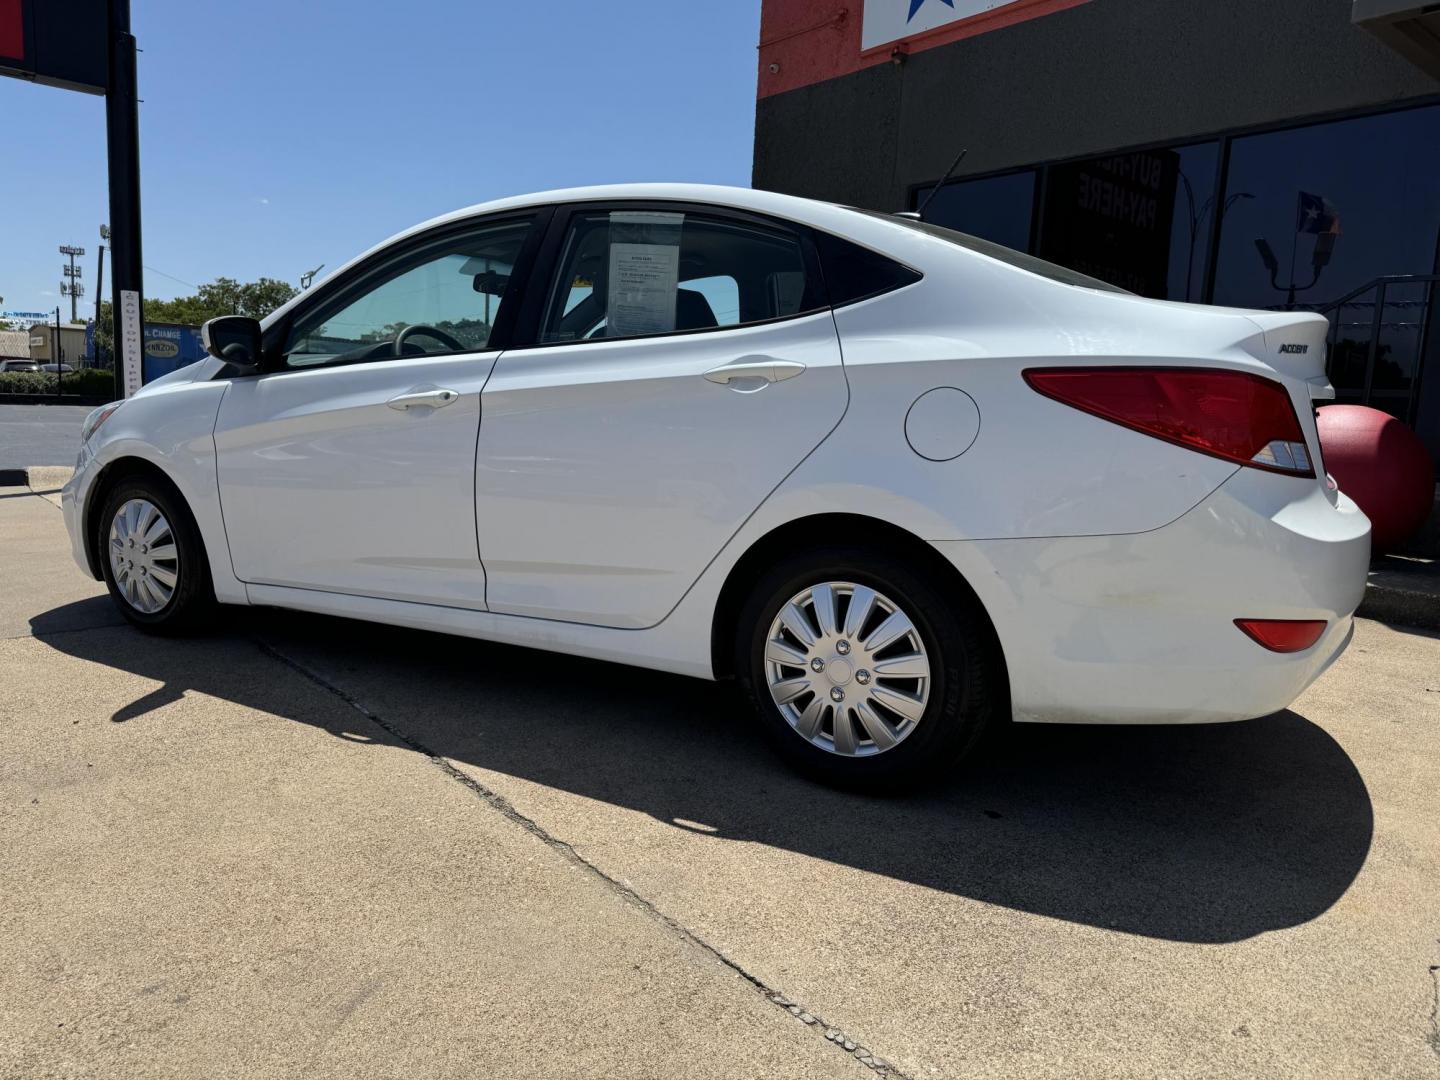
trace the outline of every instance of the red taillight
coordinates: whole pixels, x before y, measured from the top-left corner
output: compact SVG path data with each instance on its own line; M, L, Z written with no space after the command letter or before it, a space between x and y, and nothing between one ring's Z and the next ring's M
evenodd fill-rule
M1134 430L1232 462L1295 476L1314 477L1309 454L1289 393L1280 383L1246 372L1212 369L1140 367L1026 369L1023 377L1034 390L1057 401Z
M1250 638L1266 649L1281 653L1292 653L1304 651L1314 645L1323 634L1328 624L1323 620L1291 620L1235 619L1235 625Z

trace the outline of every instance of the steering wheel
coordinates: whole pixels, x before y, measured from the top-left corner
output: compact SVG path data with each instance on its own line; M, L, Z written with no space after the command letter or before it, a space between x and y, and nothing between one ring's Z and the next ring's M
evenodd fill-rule
M404 356L403 348L408 338L413 335L420 335L430 337L440 342L453 351L460 352L466 351L466 347L452 336L434 327L422 324L413 324L405 327L399 332L394 340L393 350L396 357Z

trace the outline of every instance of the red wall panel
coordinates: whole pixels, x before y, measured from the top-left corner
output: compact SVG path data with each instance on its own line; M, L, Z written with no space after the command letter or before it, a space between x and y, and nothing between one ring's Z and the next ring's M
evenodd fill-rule
M24 60L23 0L0 0L0 56L13 60Z

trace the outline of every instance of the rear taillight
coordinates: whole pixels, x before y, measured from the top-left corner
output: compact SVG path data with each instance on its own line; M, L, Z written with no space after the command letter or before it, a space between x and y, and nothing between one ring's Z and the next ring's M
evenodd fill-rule
M1301 428L1287 389L1277 382L1247 372L1213 369L1147 367L1029 368L1022 375L1035 391L1067 405L1165 441L1240 464L1294 476L1315 476Z
M1255 642L1268 650L1280 653L1293 653L1303 651L1314 645L1323 634L1328 624L1323 620L1289 620L1235 619L1235 625Z

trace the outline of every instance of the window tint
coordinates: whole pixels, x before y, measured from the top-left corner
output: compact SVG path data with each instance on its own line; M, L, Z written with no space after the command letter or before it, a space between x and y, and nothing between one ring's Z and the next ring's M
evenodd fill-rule
M809 279L800 238L778 229L672 211L620 210L578 214L571 219L539 337L544 344L608 337L632 337L738 326L820 309L816 284Z
M980 238L934 225L877 211L857 210L856 212L883 219L927 234L1057 282L1105 291L1123 293L1127 291L1112 284Z
M354 290L346 290L335 302L302 315L292 328L285 349L287 366L294 368L387 359L399 356L439 355L487 349L495 322L511 291L511 275L530 228L529 221L512 221L484 227L408 253Z
M829 301L832 306L840 306L906 286L920 280L921 274L882 255L828 234L817 233L816 238Z

